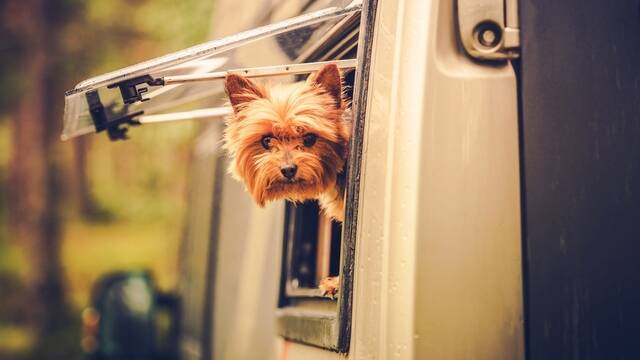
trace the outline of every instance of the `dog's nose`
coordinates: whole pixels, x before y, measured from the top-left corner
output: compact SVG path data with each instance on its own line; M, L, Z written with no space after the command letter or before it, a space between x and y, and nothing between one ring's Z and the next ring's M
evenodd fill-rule
M286 178L291 179L294 177L297 171L297 166L294 164L289 164L281 167L281 172Z

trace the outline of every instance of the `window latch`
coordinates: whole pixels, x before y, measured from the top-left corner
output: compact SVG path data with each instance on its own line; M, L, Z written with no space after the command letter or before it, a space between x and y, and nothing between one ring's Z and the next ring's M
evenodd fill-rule
M145 75L137 77L113 84L108 86L108 88L113 88L118 87L121 93L122 99L125 104L131 104L136 102L149 100L142 97L142 95L148 91L148 87L139 85L145 84L151 86L163 86L165 82L161 79L155 79L149 75Z
M94 90L86 93L86 97L89 107L89 111L95 127L96 132L107 131L109 137L112 141L128 139L127 132L129 126L136 126L142 124L137 120L135 118L143 114L143 111L139 111L132 113L127 113L125 108L124 110L116 112L110 107L105 108L100 99L98 92Z
M482 60L506 60L518 58L520 45L518 14L518 0L457 0L457 11L459 35L466 52L474 58Z

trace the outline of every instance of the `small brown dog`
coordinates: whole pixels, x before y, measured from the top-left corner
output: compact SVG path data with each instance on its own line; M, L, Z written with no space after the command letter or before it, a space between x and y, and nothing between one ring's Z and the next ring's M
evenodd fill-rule
M224 138L225 147L232 158L230 172L243 183L258 205L263 206L269 201L283 199L298 202L316 198L324 212L341 223L344 217L344 201L345 169L350 133L350 113L342 96L343 90L341 73L336 65L329 64L308 77L307 81L287 85L261 86L240 75L230 74L226 76L225 88L234 112L228 120ZM325 296L335 297L339 287L339 277L331 277L322 280L318 286Z
M327 215L339 221L344 221L344 176L350 133L350 115L342 95L343 89L341 73L336 65L330 63L308 77L306 82L261 86L240 75L230 74L226 76L225 88L234 112L228 120L224 138L225 146L232 159L230 170L234 177L242 181L258 205L263 206L269 201L283 199L298 202L316 198Z

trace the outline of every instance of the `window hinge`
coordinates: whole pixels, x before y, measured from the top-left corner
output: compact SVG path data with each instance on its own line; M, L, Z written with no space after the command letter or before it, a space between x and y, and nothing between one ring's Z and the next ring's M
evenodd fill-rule
M518 17L518 0L457 0L457 13L460 38L467 53L474 58L484 60L495 60L514 59L519 57L520 39Z

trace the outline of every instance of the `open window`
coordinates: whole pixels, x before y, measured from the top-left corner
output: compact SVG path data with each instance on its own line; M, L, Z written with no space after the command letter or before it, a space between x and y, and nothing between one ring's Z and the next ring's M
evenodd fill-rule
M332 7L308 13L277 23L264 26L205 43L80 82L75 88L65 93L64 128L61 136L63 140L92 133L106 131L112 140L126 139L127 127L157 122L212 118L228 115L230 110L222 106L224 94L222 80L228 72L236 72L251 77L281 76L308 73L319 69L323 64L301 63L302 51L315 51L311 48L301 48L299 44L310 44L314 38L321 38L328 30L342 19L360 12L361 3L357 0L342 7ZM247 62L241 56L247 53L247 49L252 49L254 54L250 68L240 67ZM220 101L209 101L210 107L196 109L198 100L216 98ZM342 68L352 68L356 63L352 61L337 64ZM162 112L177 109L184 111L166 113ZM270 56L254 56L267 52Z
M199 119L215 119L229 114L232 110L226 107L222 79L229 73L239 73L248 77L280 76L279 81L299 80L329 62L336 63L343 71L347 88L346 95L353 106L354 119L346 189L346 212L344 224L338 224L320 213L317 203L311 201L298 205L286 203L285 212L282 270L278 315L278 331L284 338L346 353L349 341L358 186L362 140L363 105L365 98L374 10L361 20L361 1L335 0L344 5L310 12L288 20L254 29L203 44L84 81L65 94L65 107L63 139L104 131L113 140L126 139L129 127L153 123ZM328 276L340 276L340 286L336 298L323 297L318 287L319 282Z

